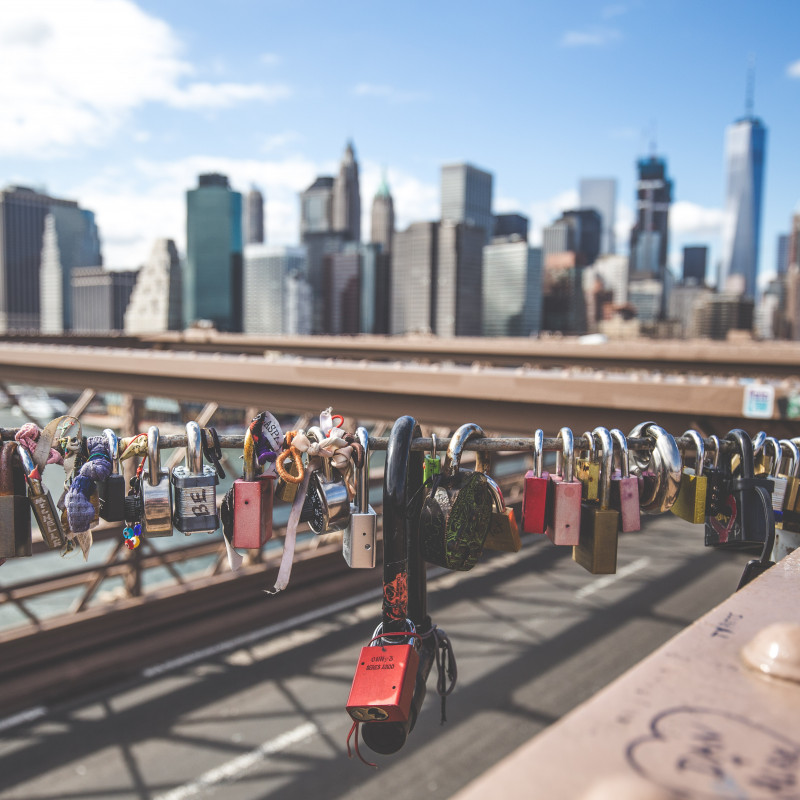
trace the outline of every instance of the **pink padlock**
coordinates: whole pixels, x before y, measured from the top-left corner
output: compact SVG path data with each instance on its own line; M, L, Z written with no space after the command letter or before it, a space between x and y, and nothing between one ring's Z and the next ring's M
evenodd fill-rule
M629 475L629 457L627 441L622 431L618 429L612 429L610 433L615 445L615 453L619 451L620 461L620 474L614 473L611 480L611 507L617 509L620 513L620 531L625 532L635 532L641 529L639 489L638 477Z
M232 544L234 548L260 549L272 536L273 477L258 473L258 467L253 439L249 430L245 433L243 477L235 480L233 486L234 509L233 514L233 531Z
M550 512L548 516L546 534L555 545L576 546L579 542L581 511L582 482L574 478L574 438L570 428L564 426L556 437L562 441L562 449L557 453L556 475L550 475L548 490Z
M542 472L543 458L544 432L538 428L534 434L534 444L533 448L534 462L534 469L526 472L524 479L524 490L522 508L522 514L523 532L540 534L545 533L547 500L548 474Z

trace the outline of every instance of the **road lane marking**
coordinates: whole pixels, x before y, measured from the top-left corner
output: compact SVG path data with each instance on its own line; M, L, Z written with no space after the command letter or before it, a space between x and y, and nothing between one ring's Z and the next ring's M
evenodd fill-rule
M49 710L44 706L36 706L0 720L0 731L5 731L18 725L33 721L45 716Z
M164 794L158 795L154 800L188 800L199 795L203 791L224 782L232 782L241 774L268 757L304 740L309 738L317 732L317 726L311 722L307 722L263 744L255 749L204 773L195 780L174 789Z
M614 574L604 576L584 586L575 592L576 599L582 599L613 584L622 579L650 565L651 559L645 556L634 561L619 570Z

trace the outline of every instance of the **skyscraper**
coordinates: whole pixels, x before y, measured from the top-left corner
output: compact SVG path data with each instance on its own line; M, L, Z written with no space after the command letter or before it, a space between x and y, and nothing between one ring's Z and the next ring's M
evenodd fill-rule
M776 273L783 276L787 271L789 264L790 234L779 234L777 239L776 258Z
M632 279L656 278L663 281L667 263L669 223L669 210L672 199L673 182L667 177L667 161L654 155L637 161L638 178L637 187L637 220L631 232L630 251L631 267L630 271Z
M615 238L616 206L616 180L612 178L606 179L580 179L580 207L584 209L594 209L600 215L601 225L600 254L605 255L614 254L616 250Z
M74 268L71 272L71 291L72 329L76 331L100 333L123 330L125 313L129 303L132 291L137 281L137 270L114 271L106 270L102 267Z
M432 331L440 336L480 336L482 332L482 249L486 239L485 230L479 226L443 220L439 225L436 277L433 287L435 298L435 324Z
M361 209L359 181L359 168L355 156L352 142L348 141L342 160L338 176L335 181L333 189L333 229L344 234L346 240L360 242Z
M162 238L155 241L147 260L141 268L125 314L124 327L126 333L150 333L182 329L182 283L181 266L174 240Z
M503 240L510 241L515 237L527 241L529 228L529 218L519 213L505 213L494 215L494 223L493 240Z
M707 263L708 247L704 246L685 246L683 249L683 269L682 271L684 284L691 281L701 285L705 283Z
M722 254L719 277L718 291L734 292L749 298L755 298L758 267L763 180L767 131L761 120L752 115L752 102L748 91L748 106L746 115L728 127L726 133L726 164L727 180L726 197L722 236Z
M54 216L49 251L53 258L51 265L52 273L63 298L65 290L64 277L56 257L55 245L64 250L64 258L69 267L101 264L99 239L92 215L79 209L77 202L55 198L26 187L10 186L0 192L0 333L15 331L36 331L40 329L41 315L41 262L44 243L45 219L58 208L59 221L66 221L58 226ZM62 315L60 324L63 331L63 305L60 298L53 313ZM68 275L65 292L69 294Z
M329 176L318 176L310 187L300 194L301 210L301 226L300 230L301 240L306 233L327 233L333 231L333 196L334 178Z
M371 212L371 233L370 242L381 245L384 253L391 253L395 222L393 202L385 175L384 175L379 188L373 200Z
M492 194L493 178L492 174L466 163L459 163L441 166L441 220L466 224L482 228L485 234L484 243L490 243L494 230L494 219L492 213Z
M242 265L242 195L230 188L227 177L219 174L199 175L199 188L187 191L187 252L183 277L184 323L188 326L200 319L211 320L219 331L241 331L243 322Z
M483 301L482 305L483 323L483 334L489 336L528 336L539 332L541 325L542 299L542 251L538 248L530 248L526 240L510 241L497 240L483 249Z
M244 244L262 243L265 241L264 230L264 196L254 185L244 198L244 215L243 219L244 231Z
M406 231L398 231L394 238L391 275L391 293L390 334L414 333L432 333L436 324L435 288L437 277L437 264L439 224L435 222L418 222L410 225Z

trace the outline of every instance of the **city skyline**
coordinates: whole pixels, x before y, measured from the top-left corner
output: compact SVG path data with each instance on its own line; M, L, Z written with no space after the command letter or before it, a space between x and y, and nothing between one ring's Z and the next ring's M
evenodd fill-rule
M518 211L530 216L532 241L566 209L578 207L578 180L602 176L617 180L617 250L625 253L633 217L636 159L649 155L654 121L657 125L656 152L667 160L675 186L670 235L670 266L679 273L683 245L709 245L709 278L716 274L725 194L724 129L743 114L748 53L757 53L754 112L770 130L761 243L761 278L774 271L777 236L787 230L799 199L793 143L800 134L800 46L792 39L800 9L787 3L760 12L742 1L728 4L724 13L688 2L602 5L578 2L568 20L554 3L541 3L534 14L525 3L505 3L492 10L498 25L481 25L462 4L432 9L412 3L402 15L361 3L352 4L361 24L350 27L342 14L320 2L307 2L303 10L244 1L231 6L198 8L180 0L168 3L82 0L69 6L45 1L10 7L0 21L1 56L10 78L0 88L0 183L45 186L51 195L73 198L96 212L106 263L115 268L135 266L144 261L156 237L169 236L186 252L183 195L201 173L222 172L241 193L256 183L267 196L267 242L297 244L300 193L319 175L336 175L343 145L352 138L361 166L362 231L369 231L368 214L385 166L400 231L412 222L438 219L440 165L464 160L494 174L495 212ZM502 80L473 66L476 52L497 60ZM445 40L440 34L445 19L452 25Z

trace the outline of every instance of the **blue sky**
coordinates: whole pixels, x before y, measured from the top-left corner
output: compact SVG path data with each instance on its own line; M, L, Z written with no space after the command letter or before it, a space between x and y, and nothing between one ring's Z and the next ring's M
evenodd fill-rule
M182 250L185 237L185 190L194 186L198 172L224 171L238 190L257 184L267 195L267 237L274 244L298 241L298 193L320 173L333 174L348 137L353 139L362 172L362 203L366 214L384 166L396 201L399 226L438 216L439 166L464 159L495 173L495 210L519 210L533 217L534 237L565 208L575 205L580 177L615 177L618 181L618 242L626 244L632 215L636 158L649 152L649 131L656 128L658 153L666 157L675 186L672 226L673 260L682 244L710 244L717 257L724 191L724 128L743 113L748 55L756 56L755 110L769 128L761 261L762 277L774 270L776 237L800 208L800 3L790 0L760 3L737 0L671 0L539 2L359 2L240 0L198 3L181 0L5 0L0 29L0 182L42 186L96 211L109 267L130 267L142 262L157 235L174 238Z

